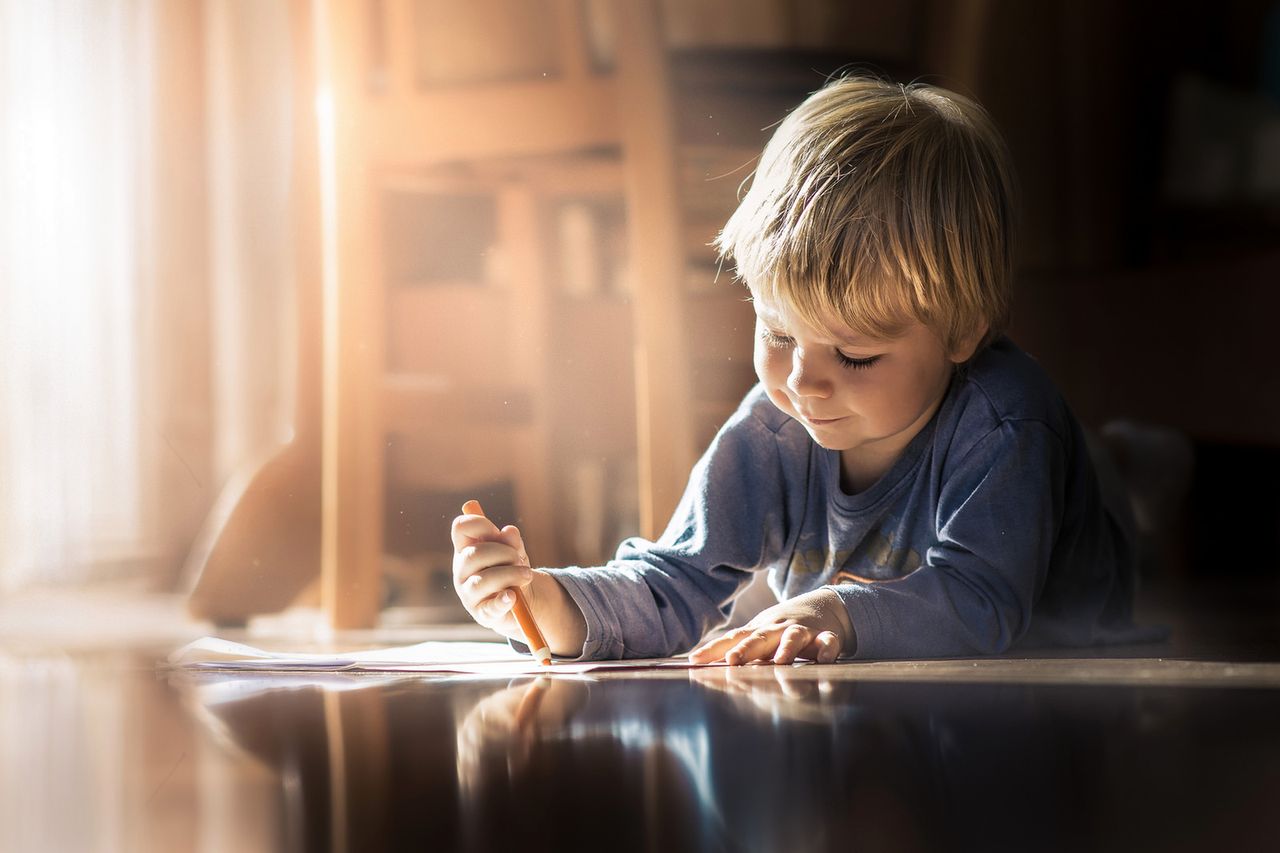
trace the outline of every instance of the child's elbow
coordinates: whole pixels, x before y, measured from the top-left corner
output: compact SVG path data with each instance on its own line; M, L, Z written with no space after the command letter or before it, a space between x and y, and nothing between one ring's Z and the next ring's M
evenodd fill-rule
M999 655L1008 652L1023 634L1028 620L1021 607L1001 607L991 603L980 618L974 622L969 633L969 643L973 654L984 656L991 655Z

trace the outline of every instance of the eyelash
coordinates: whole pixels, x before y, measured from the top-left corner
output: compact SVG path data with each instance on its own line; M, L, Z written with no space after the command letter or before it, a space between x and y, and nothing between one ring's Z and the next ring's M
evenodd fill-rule
M871 367L880 360L881 356L875 356L864 359L851 358L837 350L836 354L838 359L843 366L850 369L864 370ZM766 330L760 335L768 345L782 348L788 347L793 344L793 340Z

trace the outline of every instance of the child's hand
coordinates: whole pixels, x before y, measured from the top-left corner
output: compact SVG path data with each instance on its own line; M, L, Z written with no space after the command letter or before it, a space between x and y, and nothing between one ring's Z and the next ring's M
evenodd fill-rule
M455 552L453 562L453 579L455 590L464 607L476 622L506 636L522 639L523 635L511 610L515 588L527 588L532 581L533 573L518 529L510 524L500 530L485 515L463 515L454 518L451 531Z
M709 663L723 659L732 666L756 660L768 660L778 664L789 664L800 658L812 659L820 663L833 663L842 653L852 652L856 645L856 636L847 612L839 598L831 589L820 589L796 597L764 610L747 624L704 643L689 654L691 663Z
M453 578L455 590L464 607L476 622L503 635L524 642L525 638L513 613L514 589L522 589L530 610L553 654L574 657L581 654L586 634L586 623L581 611L557 580L548 573L532 569L519 530L511 525L499 529L483 514L465 514L454 518L451 530L454 547Z

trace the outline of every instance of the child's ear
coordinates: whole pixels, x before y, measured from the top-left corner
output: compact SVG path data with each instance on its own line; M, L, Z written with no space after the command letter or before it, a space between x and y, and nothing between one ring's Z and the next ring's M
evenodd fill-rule
M959 341L949 357L954 364L963 364L971 359L988 332L989 326L984 323L977 328L969 335Z

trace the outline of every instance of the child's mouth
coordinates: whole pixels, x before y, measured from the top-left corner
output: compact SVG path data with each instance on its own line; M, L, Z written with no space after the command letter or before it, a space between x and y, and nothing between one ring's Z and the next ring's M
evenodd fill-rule
M811 418L802 414L802 419L809 424L816 426L828 425L843 420L843 417L826 419Z

